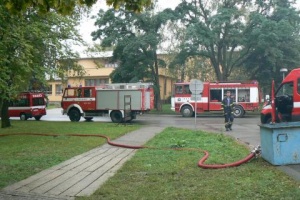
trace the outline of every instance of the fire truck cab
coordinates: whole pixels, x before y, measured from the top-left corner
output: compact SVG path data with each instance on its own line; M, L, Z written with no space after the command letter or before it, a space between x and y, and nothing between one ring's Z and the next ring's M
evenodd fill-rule
M67 114L71 121L79 121L82 116L87 120L90 120L97 116L104 116L108 114L113 122L118 123L135 119L137 114L141 114L150 111L154 106L154 93L152 83L120 83L116 84L107 84L104 86L72 87L65 88L61 102L62 114Z
M195 113L201 113L207 111L221 111L222 109L221 103L223 98L225 97L226 91L230 91L233 98L235 102L234 111L233 113L235 117L243 117L247 111L251 111L258 110L260 101L260 90L257 81L248 81L244 82L203 82L203 90L201 94L201 99L195 101L192 97L191 92L189 88L189 82L183 83L175 83L174 91L174 95L171 100L172 100L172 105L171 109L179 113L184 117L190 117L195 115Z
M33 117L37 120L40 120L43 115L46 115L46 107L45 94L40 92L23 92L18 95L17 99L11 101L8 110L9 117L20 117L21 120L26 120Z
M272 101L274 101L275 111L275 118L276 122L281 122L300 121L300 67L291 71L284 79L276 91L274 96L274 100L270 100L266 106L264 106L261 112L261 123L263 124L271 122L272 118Z

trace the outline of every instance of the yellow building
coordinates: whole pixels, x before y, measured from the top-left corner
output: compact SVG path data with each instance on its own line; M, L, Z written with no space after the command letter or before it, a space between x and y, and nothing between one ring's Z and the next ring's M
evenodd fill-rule
M48 78L48 83L49 87L48 92L48 98L50 103L58 103L61 101L63 89L69 85L72 86L99 86L103 84L111 83L109 76L114 69L118 67L118 63L110 63L110 57L112 56L112 52L99 53L99 54L95 56L84 56L76 61L77 63L83 67L84 71L83 75L80 75L71 71L68 72L66 78L66 83L63 83L60 78L54 77L52 79ZM175 81L168 75L166 69L159 69L159 81L161 97L162 100L167 101L172 93L172 88Z

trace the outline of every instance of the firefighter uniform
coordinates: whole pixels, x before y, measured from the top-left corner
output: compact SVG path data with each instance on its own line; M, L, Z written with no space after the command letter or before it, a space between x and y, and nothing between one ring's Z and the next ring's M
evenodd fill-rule
M230 97L230 93L231 92L227 92L227 95L222 101L222 105L221 103L224 113L225 121L225 125L226 131L232 130L232 124L234 119L233 114L234 103L233 98ZM229 96L228 94L229 93Z

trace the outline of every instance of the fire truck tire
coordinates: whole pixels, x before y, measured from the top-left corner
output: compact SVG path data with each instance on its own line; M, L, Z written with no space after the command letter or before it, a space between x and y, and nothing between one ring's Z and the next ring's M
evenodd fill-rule
M80 121L81 115L78 109L71 109L68 114L69 115L69 119L73 122L77 122Z
M242 106L235 106L233 112L234 117L239 118L243 117L245 113L245 112Z
M262 120L261 121L262 124L270 124L272 121L272 117L273 116L269 115L267 116ZM280 121L278 117L279 116L276 116L275 121L276 123L280 123Z
M25 113L21 113L20 116L20 120L24 121L28 119L28 118Z
M123 120L122 113L119 111L112 111L110 115L112 122L116 123L120 123L124 121Z
M132 121L134 119L132 118L128 118L130 119L126 119L125 122L129 122L128 123Z
M272 117L269 117L266 121L266 122L264 123L269 124L272 122Z
M42 116L35 116L35 118L34 116L35 120L39 121L40 120Z
M183 117L192 117L194 113L191 107L192 106L183 106L181 110L181 113Z

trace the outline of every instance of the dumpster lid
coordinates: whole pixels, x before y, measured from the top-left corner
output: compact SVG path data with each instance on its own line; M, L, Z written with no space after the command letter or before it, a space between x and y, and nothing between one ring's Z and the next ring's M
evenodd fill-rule
M266 124L259 124L260 127L268 128L273 129L288 128L300 127L300 122L280 122L282 123Z

